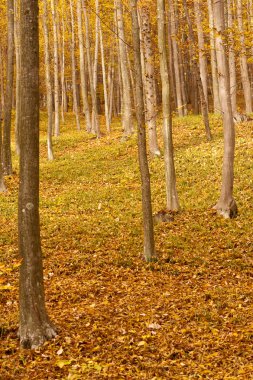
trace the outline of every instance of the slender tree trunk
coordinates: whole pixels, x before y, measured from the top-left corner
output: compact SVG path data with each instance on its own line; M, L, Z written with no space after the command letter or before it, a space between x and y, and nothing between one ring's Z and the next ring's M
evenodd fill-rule
M232 218L237 216L237 206L233 196L234 168L235 133L232 110L230 92L229 70L229 66L227 58L225 34L224 0L213 0L214 20L214 26L216 31L215 36L216 50L218 71L219 87L220 98L223 118L224 138L224 154L223 158L222 181L221 195L219 200L215 207L218 213L227 218Z
M85 20L86 40L86 45L87 63L89 76L90 88L91 95L92 101L92 105L94 116L92 119L92 131L96 134L99 139L100 136L100 129L98 112L97 103L97 94L94 85L92 67L90 46L89 27L89 20L87 12L87 3L86 5L87 0L83 0L82 5Z
M103 34L102 32L101 23L99 23L100 42L101 52L102 73L103 79L104 100L105 115L106 127L108 133L110 133L110 123L108 97L108 89L106 77L105 57L104 54Z
M88 98L88 94L87 83L85 75L85 63L84 46L84 42L82 28L82 21L81 4L81 0L77 0L77 10L78 32L79 49L80 53L80 70L81 88L81 92L83 104L83 112L85 116L86 124L86 128L87 132L91 132L91 122L89 105Z
M11 114L12 110L13 90L14 64L14 0L7 0L8 29L7 62L7 77L6 84L5 107L4 116L3 139L3 150L2 154L3 162L3 167L4 173L8 175L12 175L12 168L11 145Z
M203 29L202 22L202 11L201 7L200 0L194 0L194 9L196 22L198 39L199 59L200 76L201 78L206 103L208 109L208 79L207 64L207 60L205 52L205 45Z
M38 23L38 0L21 0L21 13L20 24L21 36L20 40L21 44L21 67L20 78L21 82L20 99L22 112L20 116L20 173L18 222L19 252L22 259L20 269L20 312L19 333L21 346L25 348L35 348L43 344L45 340L52 338L56 335L55 330L49 319L45 307L42 260L40 236L39 215L39 46Z
M4 89L4 67L2 53L2 49L0 45L0 90L1 96L0 100L1 104L1 109L4 110L5 106Z
M0 192L2 192L6 191L6 187L4 181L3 168L2 164L2 160L0 158ZM2 119L2 107L0 102L0 157L2 157Z
M233 115L236 114L237 110L237 96L236 92L237 88L236 71L236 66L235 49L235 45L233 29L234 28L233 17L233 5L231 0L227 0L228 16L228 27L229 31L228 35L228 39L229 45L228 43L229 53L229 66L230 82L230 86L231 102Z
M170 2L170 6L171 28L171 40L172 38L173 59L175 78L176 97L177 111L179 116L184 116L184 110L182 97L181 88L181 84L180 69L179 65L178 48L177 37L176 22L175 18L174 1L172 0Z
M143 89L141 65L140 41L139 27L137 9L137 0L131 0L132 27L134 51L135 71L136 95L136 103L137 101L136 113L138 129L138 143L139 161L142 185L142 205L143 215L144 237L144 259L149 262L156 258L154 239L152 208L151 196L150 177L147 157L146 144L145 122L144 111Z
M158 46L160 62L160 70L162 85L162 95L163 117L164 152L165 168L166 188L167 202L166 206L168 210L175 211L179 210L179 204L176 186L176 178L174 162L174 157L172 135L172 117L170 107L170 89L169 76L168 59L166 41L166 32L165 25L166 27L165 14L165 0L157 0L157 11L158 33Z
M65 118L64 113L68 111L68 101L66 88L65 75L65 24L64 17L62 17L61 20L62 33L61 52L61 60L60 58L61 66L61 116L63 123L65 122Z
M21 113L20 106L20 98L19 94L20 88L20 30L19 9L19 0L14 0L14 36L15 44L16 66L16 103L15 124L15 150L17 155L21 154L20 153L19 138L19 129L20 111Z
M250 82L249 77L246 50L243 21L242 12L242 4L241 0L237 0L237 16L238 26L240 34L240 54L239 58L240 62L240 67L242 83L246 109L246 113L252 113L252 94Z
M131 98L131 94L130 77L128 69L127 53L125 41L125 35L123 19L123 9L121 0L115 0L116 16L118 32L119 44L120 69L122 77L122 124L124 133L126 136L130 135L133 131L133 120Z
M210 39L210 48L211 62L212 78L213 100L213 109L214 113L220 113L221 111L220 101L219 96L218 79L217 72L217 63L215 47L215 43L214 30L213 28L214 24L213 11L212 4L212 0L208 0L208 11L209 17Z
M53 38L54 60L54 112L55 110L54 134L56 137L59 136L60 132L59 113L59 77L58 79L59 71L59 67L58 46L58 39L57 26L56 21L57 23L57 17L55 7L55 0L51 0L52 19L53 25Z
M141 9L142 31L144 50L144 66L145 88L146 110L146 123L148 128L149 142L149 148L152 155L157 156L161 155L158 145L156 125L156 115L157 115L155 90L154 83L154 77L155 73L154 66L154 55L152 43L150 19L149 10L147 6L143 6Z
M81 130L80 126L79 113L77 97L76 77L76 73L75 52L75 38L74 23L73 4L72 0L69 1L70 6L71 20L71 48L70 46L71 54L71 58L72 78L72 83L73 103L73 110L75 114L77 130Z
M183 0L183 4L187 22L189 31L189 39L191 43L190 56L191 54L191 61L193 68L194 73L197 82L200 100L203 119L205 127L207 141L212 139L210 127L209 123L208 110L207 104L201 79L199 66L194 55L194 52L191 50L194 48L195 42L194 34L191 20L189 15L188 8L186 0Z
M47 21L48 23L48 17L47 0L43 0L43 23L44 41L45 45L44 49L45 61L45 75L47 95L47 111L48 115L47 138L47 152L48 160L54 160L53 151L52 135L53 131L53 118L52 89L50 73L50 66L49 43L49 39L48 26Z

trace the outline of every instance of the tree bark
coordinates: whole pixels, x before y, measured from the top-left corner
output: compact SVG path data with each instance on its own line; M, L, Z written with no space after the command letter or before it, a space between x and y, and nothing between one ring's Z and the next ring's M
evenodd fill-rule
M6 187L4 181L3 168L2 164L2 160L0 158L0 192L2 192L6 191ZM2 157L2 106L0 102L0 157Z
M209 32L210 38L210 47L211 63L212 79L213 101L213 112L216 113L220 113L221 111L220 101L219 96L218 79L217 72L217 61L215 47L215 43L214 30L213 28L214 24L213 11L212 4L212 0L208 0L208 8L209 22L210 34Z
M144 66L145 88L146 110L146 123L148 128L149 142L149 147L150 151L153 156L160 156L161 154L158 145L156 123L156 117L157 113L156 104L156 99L154 81L155 70L154 69L154 55L152 43L150 19L149 10L147 6L143 6L141 9L141 26L143 39L144 51Z
M243 88L244 97L246 110L246 113L252 113L252 94L250 82L249 77L246 50L243 21L242 12L242 4L241 0L237 0L237 16L238 26L240 34L240 57L239 55L240 65L241 77Z
M73 4L72 0L69 0L70 7L71 21L71 44L70 48L71 54L71 59L72 79L72 84L73 104L73 110L75 114L76 120L76 124L77 130L78 130L82 129L80 127L79 110L77 98L76 75L76 70L75 49L75 38L74 23Z
M137 9L137 0L131 0L132 30L134 51L135 73L136 95L136 103L137 101L136 113L138 129L138 141L139 163L141 175L142 189L142 207L143 215L144 237L144 257L147 262L153 261L156 257L154 239L152 208L151 198L150 177L147 157L146 144L145 122L144 111L143 85L142 80L140 44L140 39L138 18Z
M83 112L85 116L86 124L86 128L87 132L91 132L91 121L89 104L88 99L88 94L87 83L85 75L85 63L84 46L84 42L82 28L82 21L81 4L81 0L77 0L77 10L78 32L79 49L80 53L80 70L81 88L81 92L83 104Z
M100 137L100 128L98 112L97 101L97 94L96 90L94 86L92 67L91 52L90 46L89 27L89 20L87 12L87 0L83 0L82 2L82 6L84 14L85 23L86 39L86 47L87 63L89 76L90 88L92 103L92 111L94 115L92 119L92 132L96 134L99 139Z
M20 104L20 98L19 94L20 90L20 28L19 9L19 5L20 5L18 0L14 0L14 35L15 45L16 67L16 103L15 124L15 150L17 155L21 154L20 153L19 138L19 129L20 111L21 113Z
M203 119L205 127L206 135L207 140L210 141L212 138L209 122L208 110L207 103L205 97L203 86L201 79L199 66L194 55L193 51L195 43L195 39L191 20L189 15L188 8L186 0L183 0L183 4L189 31L189 39L191 43L191 47L190 51L191 61L193 67L194 75L196 78L199 94L200 100Z
M215 208L219 214L226 218L234 218L237 214L237 206L233 196L234 168L235 133L232 110L230 92L229 70L229 66L227 58L227 53L225 47L226 42L225 35L224 0L213 0L213 1L215 36L216 50L218 71L219 89L223 120L224 138L224 150L222 174L222 182L221 195L219 200L215 207Z
M47 0L43 0L43 23L44 41L45 45L44 48L45 70L45 76L47 95L47 111L48 115L47 138L47 152L48 160L54 160L53 151L52 135L53 131L53 119L52 88L50 70L49 39L48 26L47 21L48 23L48 17Z
M123 18L123 14L122 1L120 0L115 0L116 16L117 25L118 31L119 55L120 59L120 68L122 79L122 87L123 85L122 92L122 124L124 133L126 136L130 135L133 131L133 123L132 119L133 117L132 113L131 94L130 77L128 69L127 53L126 49L125 40L125 35Z
M20 99L22 112L20 123L20 175L18 219L19 252L22 260L20 268L20 316L19 333L21 346L25 348L35 348L43 344L45 340L52 338L56 335L55 329L50 321L45 308L41 246L40 237L39 214L39 47L38 24L38 1L34 0L21 0L21 16L20 20L21 38L21 82Z
M162 96L163 118L163 126L164 148L165 171L167 204L166 205L167 209L173 211L177 211L179 208L178 194L176 188L176 178L174 162L174 158L172 134L172 118L170 106L170 89L169 76L168 59L166 41L166 32L165 25L166 27L165 14L165 0L157 0L157 12L158 34L158 46L160 62L160 70L162 85Z
M14 0L7 0L8 29L7 61L7 73L5 103L4 117L3 138L3 153L2 151L3 167L4 173L8 175L12 175L12 168L11 145L11 114L12 110L13 90L14 64Z
M58 46L58 39L57 26L56 21L57 23L57 17L55 7L55 0L51 0L52 19L53 25L53 36L54 62L54 113L55 118L54 127L54 134L56 137L60 135L60 131L59 112L59 76L58 78L59 72L59 67Z
M235 50L234 52L235 46L234 35L233 30L234 26L233 19L233 5L231 0L227 0L228 16L228 27L229 31L228 35L229 61L229 69L230 83L230 87L231 103L233 115L235 115L237 111L237 96L236 92L237 88L236 69L236 65Z

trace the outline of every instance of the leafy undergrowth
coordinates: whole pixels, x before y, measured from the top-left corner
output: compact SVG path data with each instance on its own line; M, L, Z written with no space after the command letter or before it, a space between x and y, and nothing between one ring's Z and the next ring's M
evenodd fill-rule
M142 230L140 185L135 136L126 142L122 143L119 120L114 122L111 137L105 136L98 141L83 131L78 133L75 129L73 116L68 116L60 137L54 140L55 161L49 163L46 158L46 119L42 114L41 163L41 227L47 309L58 330L57 338L36 351L20 350L17 337L18 313L17 193L18 189L18 164L14 157L15 175L6 179L9 192L0 195L0 271L2 275L0 285L0 378L4 380L13 379L64 379L68 380L97 379L230 379L242 379L253 378L253 288L253 229L252 160L253 154L252 123L238 124L235 170L235 198L238 204L239 216L233 220L225 220L215 214L212 208L219 196L223 144L220 118L212 116L211 121L214 138L211 143L206 143L200 118L191 116L174 120L176 169L181 210L170 223L155 226L156 246L159 258L158 263L146 264L142 258ZM165 208L164 166L162 159L152 159L150 163L154 212Z

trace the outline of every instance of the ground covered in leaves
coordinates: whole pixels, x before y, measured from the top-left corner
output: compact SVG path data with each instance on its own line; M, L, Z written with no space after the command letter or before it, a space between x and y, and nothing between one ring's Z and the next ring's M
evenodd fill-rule
M253 379L253 190L253 123L245 123L237 126L234 194L240 211L236 220L225 220L215 214L212 207L218 199L221 180L221 167L223 146L221 121L213 115L211 122L214 138L211 143L206 142L201 118L193 116L174 120L175 159L181 211L174 216L174 221L157 225L155 229L156 247L159 259L157 263L147 264L142 260L142 227L140 181L137 158L136 135L122 143L119 120L114 122L112 136L105 136L98 140L83 132L75 132L74 117L68 116L60 137L54 140L55 161L49 163L46 158L46 119L42 114L41 152L41 227L47 309L58 330L57 338L36 351L20 350L17 336L18 318L17 194L18 190L18 163L14 157L15 175L6 179L9 192L0 195L0 268L1 274L0 291L0 379L52 379L80 380L85 379L153 379ZM150 159L154 213L165 207L164 166L162 159Z

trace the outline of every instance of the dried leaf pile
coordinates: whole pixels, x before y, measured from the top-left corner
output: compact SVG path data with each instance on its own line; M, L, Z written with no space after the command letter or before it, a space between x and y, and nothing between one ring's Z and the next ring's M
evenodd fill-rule
M224 220L211 209L219 197L223 146L221 122L218 117L212 117L211 122L214 139L211 143L205 142L204 129L199 117L175 118L175 158L181 210L171 222L155 225L156 247L159 258L158 263L146 264L142 258L141 194L135 135L124 143L120 141L121 134L119 122L114 122L112 135L98 140L83 132L75 132L74 116L69 116L60 137L54 140L55 161L49 163L46 158L46 118L42 114L41 151L41 227L47 309L58 330L58 336L37 351L20 350L17 336L18 316L18 278L17 219L18 165L14 158L15 176L6 179L9 192L0 195L0 309L0 379L42 379L80 380L85 379L139 379L143 380L178 379L253 379L253 176L253 154L252 123L238 124L235 169L235 196L239 209L239 217L234 220ZM154 213L165 207L164 166L161 159L150 160Z

